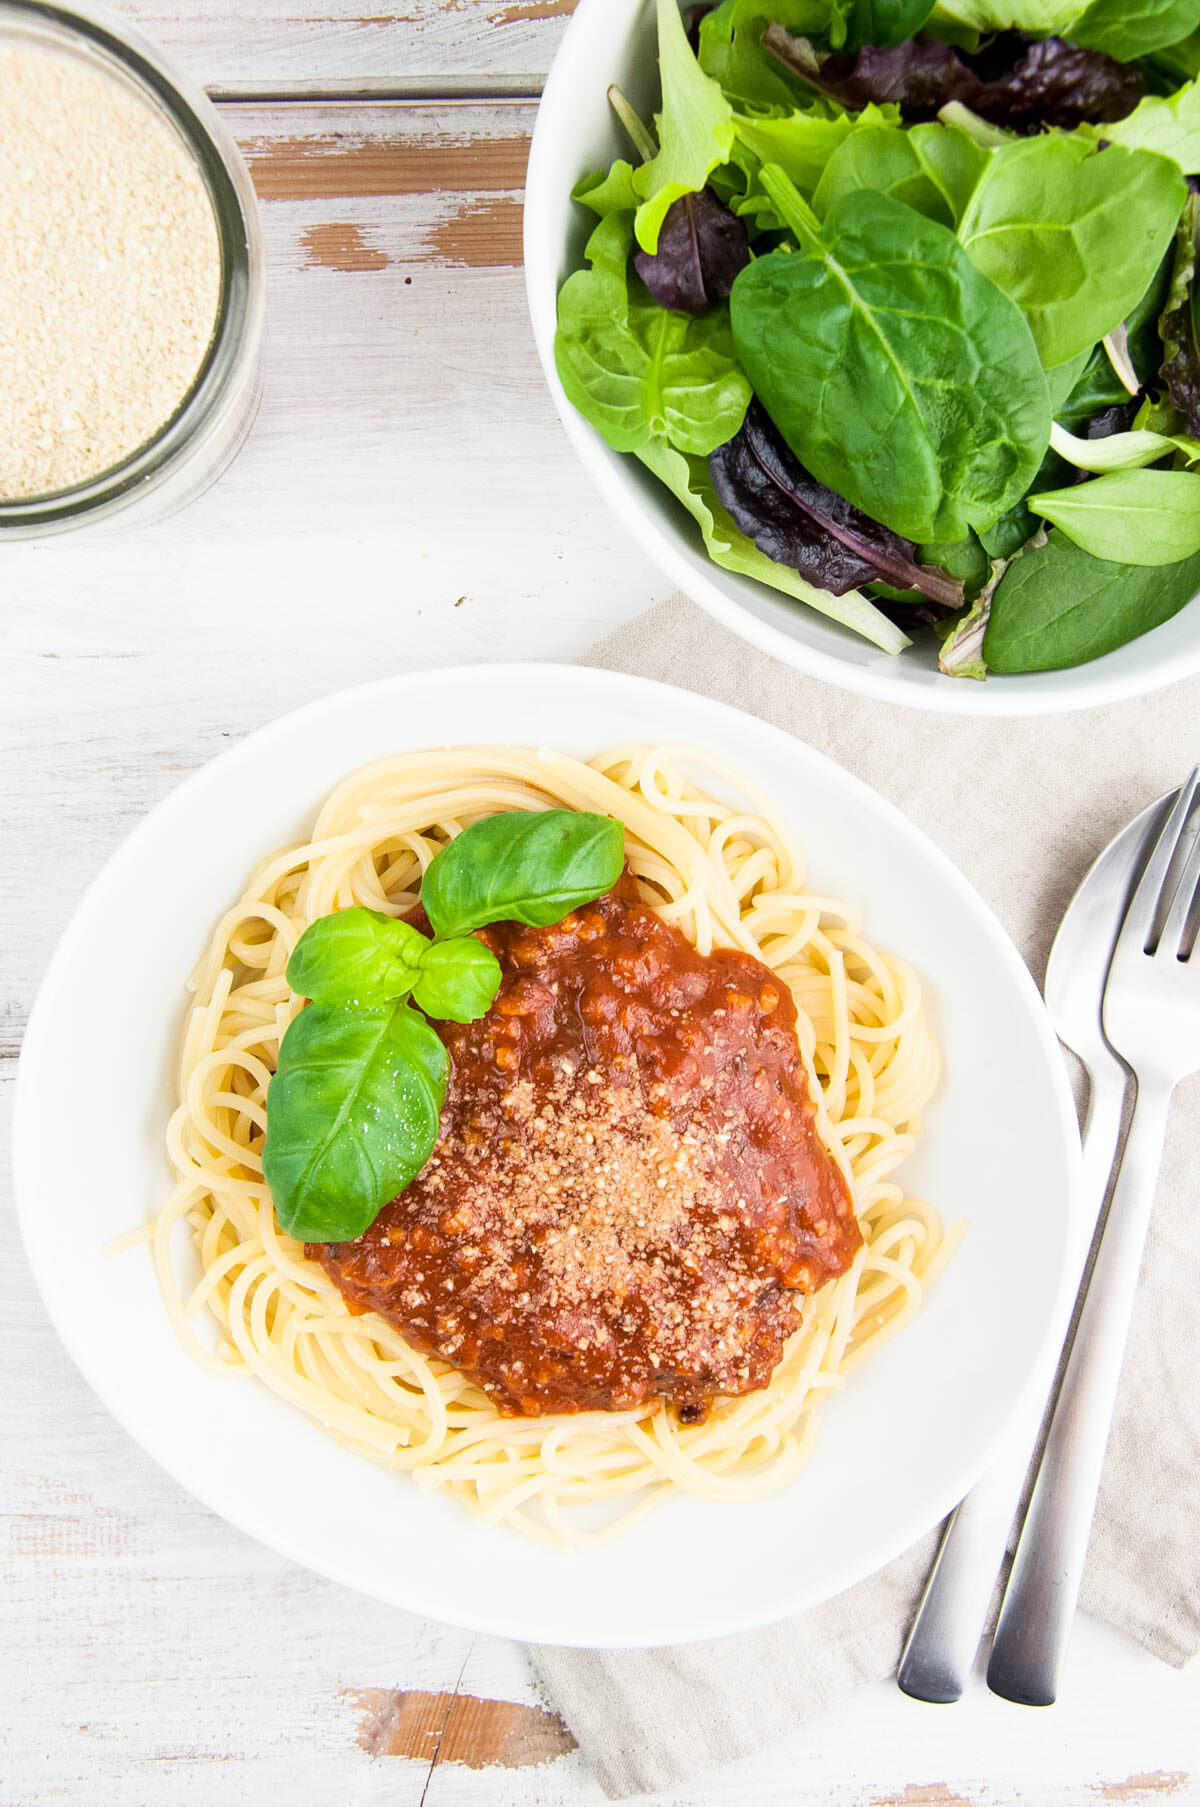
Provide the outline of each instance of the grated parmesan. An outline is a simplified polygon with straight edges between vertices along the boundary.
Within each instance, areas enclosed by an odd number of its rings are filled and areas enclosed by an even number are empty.
[[[222,262],[216,222],[204,179],[181,138],[149,99],[104,70],[30,44],[0,45],[0,499],[25,498],[66,489],[95,478],[145,445],[173,417],[197,376],[215,328]]]

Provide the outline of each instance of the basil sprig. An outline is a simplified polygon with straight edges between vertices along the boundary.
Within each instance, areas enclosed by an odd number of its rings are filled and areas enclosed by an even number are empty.
[[[434,935],[378,912],[356,906],[316,920],[300,936],[286,972],[295,995],[311,1000],[286,1030],[268,1095],[263,1167],[280,1227],[297,1241],[340,1242],[361,1236],[386,1204],[420,1174],[436,1142],[450,1065],[446,1048],[426,1017],[465,1024],[487,1013],[502,982],[499,961],[471,932],[499,920],[549,927],[613,887],[624,865],[624,828],[614,819],[580,811],[508,812],[479,821],[446,845],[424,874],[420,897]]]

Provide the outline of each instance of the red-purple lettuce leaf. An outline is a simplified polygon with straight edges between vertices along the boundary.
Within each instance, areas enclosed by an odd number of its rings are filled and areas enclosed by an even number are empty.
[[[1200,252],[1200,195],[1191,193],[1181,219],[1177,240],[1175,266],[1166,306],[1158,324],[1165,354],[1161,374],[1171,401],[1184,418],[1187,434],[1200,438],[1200,295],[1196,280],[1198,256]]]
[[[761,404],[754,401],[737,436],[710,454],[709,469],[718,497],[740,530],[770,559],[795,569],[809,582],[839,596],[865,583],[881,580],[898,588],[916,590],[947,611],[963,606],[963,586],[935,568],[917,564],[914,544],[874,521],[811,476],[788,449]]]
[[[1070,130],[1083,123],[1110,123],[1128,116],[1144,95],[1146,79],[1138,69],[1056,37],[1037,39],[1016,31],[998,34],[973,53],[941,43],[911,40],[887,49],[867,45],[855,55],[821,55],[806,38],[796,38],[776,24],[764,32],[763,44],[784,68],[853,111],[872,103],[897,103],[908,120],[932,120],[948,102],[957,101],[993,124],[1024,133],[1051,125]]]
[[[746,224],[719,201],[707,188],[672,203],[660,231],[657,253],[652,254],[639,250],[634,256],[635,269],[656,301],[670,310],[698,314],[714,302],[728,299],[735,277],[750,261]]]

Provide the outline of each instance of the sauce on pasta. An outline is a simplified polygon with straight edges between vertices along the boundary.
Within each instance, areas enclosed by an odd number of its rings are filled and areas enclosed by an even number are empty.
[[[674,1402],[682,1422],[701,1422],[713,1397],[746,1394],[766,1385],[800,1319],[802,1297],[848,1267],[862,1240],[844,1178],[818,1135],[797,1039],[792,995],[759,960],[738,950],[698,953],[681,933],[641,904],[629,874],[613,892],[548,929],[501,923],[480,933],[502,963],[503,983],[489,1014],[469,1024],[438,1024],[453,1061],[437,1146],[424,1172],[352,1243],[309,1245],[353,1310],[379,1312],[420,1349],[465,1370],[506,1412],[531,1415],[631,1408],[657,1396]]]

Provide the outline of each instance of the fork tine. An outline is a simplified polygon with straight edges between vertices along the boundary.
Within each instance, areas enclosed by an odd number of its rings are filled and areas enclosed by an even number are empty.
[[[1162,828],[1125,914],[1114,954],[1145,951],[1150,938],[1162,891],[1181,834],[1188,820],[1200,778],[1200,768],[1196,768],[1180,789],[1166,822]]]
[[[1178,957],[1186,927],[1189,920],[1200,876],[1200,812],[1194,812],[1183,834],[1190,832],[1191,842],[1170,909],[1159,940],[1157,951],[1170,958]]]

